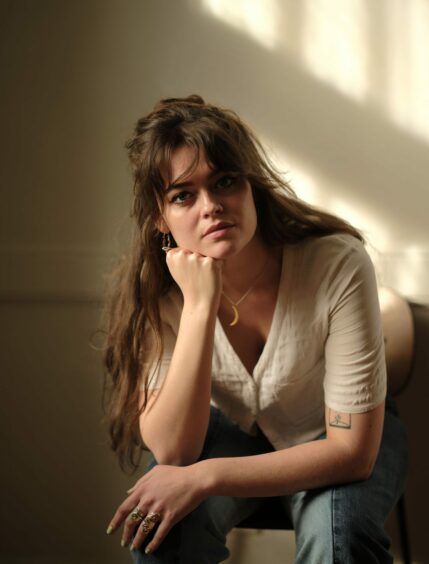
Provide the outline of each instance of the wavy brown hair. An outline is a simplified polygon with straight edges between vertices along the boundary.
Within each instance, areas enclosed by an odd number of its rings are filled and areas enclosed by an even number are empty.
[[[175,283],[170,275],[161,246],[162,236],[156,227],[162,213],[166,176],[171,177],[170,164],[173,152],[182,145],[196,148],[194,162],[182,176],[183,179],[197,164],[200,151],[204,150],[208,161],[218,170],[233,172],[247,179],[252,187],[257,212],[259,232],[269,245],[293,244],[309,237],[318,237],[340,232],[350,234],[363,241],[359,232],[343,220],[313,207],[298,198],[287,182],[273,166],[257,138],[233,111],[206,104],[201,97],[194,95],[185,98],[173,98],[161,100],[148,115],[138,120],[132,137],[126,144],[134,178],[134,199],[132,209],[135,226],[131,249],[112,276],[113,284],[107,310],[108,315],[107,340],[104,352],[105,380],[105,407],[108,414],[111,446],[118,455],[122,468],[136,468],[143,446],[138,425],[139,415],[145,407],[145,400],[139,404],[140,390],[148,391],[150,376],[146,366],[160,361],[163,350],[160,311],[160,300]]]

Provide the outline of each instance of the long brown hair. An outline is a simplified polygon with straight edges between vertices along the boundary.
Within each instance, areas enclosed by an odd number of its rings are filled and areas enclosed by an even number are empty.
[[[149,371],[144,367],[160,361],[163,349],[160,313],[160,300],[175,284],[167,268],[157,224],[162,212],[165,186],[163,175],[168,174],[172,154],[179,146],[195,147],[196,160],[182,176],[186,176],[196,163],[200,149],[204,149],[207,159],[216,169],[235,173],[246,178],[252,186],[261,236],[271,245],[299,242],[308,237],[318,237],[340,232],[350,234],[363,241],[361,234],[349,224],[298,199],[289,185],[275,169],[257,138],[233,111],[206,104],[201,97],[194,95],[186,98],[174,98],[161,100],[148,115],[137,122],[133,136],[126,144],[134,178],[134,200],[132,210],[135,226],[131,249],[112,277],[113,286],[108,304],[107,344],[104,352],[105,380],[105,406],[108,414],[111,446],[118,455],[122,468],[136,468],[143,447],[139,431],[138,418],[146,404],[139,405],[140,390],[144,389],[146,398],[149,382]]]

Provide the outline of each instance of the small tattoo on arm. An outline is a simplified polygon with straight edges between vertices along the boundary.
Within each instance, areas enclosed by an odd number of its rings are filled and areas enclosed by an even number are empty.
[[[342,428],[347,429],[351,429],[351,414],[338,412],[330,409],[329,412],[329,426]]]

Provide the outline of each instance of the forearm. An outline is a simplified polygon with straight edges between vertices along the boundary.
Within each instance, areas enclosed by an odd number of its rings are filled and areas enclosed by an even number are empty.
[[[201,461],[195,465],[196,474],[200,475],[202,482],[202,487],[208,496],[260,497],[286,495],[303,490],[312,489],[329,485],[355,481],[367,478],[368,474],[367,470],[348,449],[332,440],[324,439],[303,444],[275,452],[248,457],[222,458]]]
[[[153,405],[148,408],[142,416],[140,426],[144,443],[154,454],[159,463],[174,464],[190,464],[197,459],[201,451],[207,430],[210,412],[211,374],[216,312],[213,307],[204,304],[190,305],[185,303],[182,313],[175,349],[165,381]]]

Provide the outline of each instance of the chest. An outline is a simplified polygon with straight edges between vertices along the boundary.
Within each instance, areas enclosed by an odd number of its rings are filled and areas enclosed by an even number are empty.
[[[218,316],[226,336],[235,353],[245,367],[249,374],[252,374],[257,363],[262,353],[268,339],[276,307],[276,297],[272,295],[264,298],[255,296],[246,303],[238,306],[238,320],[236,324],[231,327],[231,323],[234,318],[234,313],[231,306],[226,305],[220,309]]]

